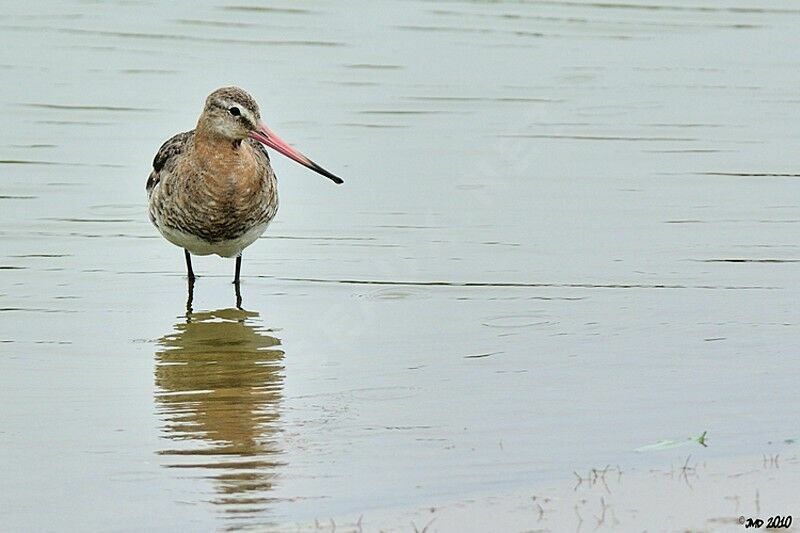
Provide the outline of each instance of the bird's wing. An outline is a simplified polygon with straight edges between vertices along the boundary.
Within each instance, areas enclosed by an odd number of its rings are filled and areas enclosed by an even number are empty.
[[[146,185],[146,189],[149,193],[160,181],[160,173],[164,168],[169,166],[171,161],[178,155],[182,153],[194,134],[194,130],[177,134],[162,144],[153,161],[153,169],[148,178]]]

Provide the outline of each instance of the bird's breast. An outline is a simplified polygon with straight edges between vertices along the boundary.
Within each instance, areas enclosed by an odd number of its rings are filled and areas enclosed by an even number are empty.
[[[206,241],[215,242],[236,239],[257,227],[265,228],[277,211],[277,193],[274,176],[265,159],[261,160],[248,146],[241,146],[235,151],[229,146],[219,146],[217,150],[199,145],[191,156],[184,159],[176,170],[177,190],[171,195],[174,202],[170,211],[180,215],[180,225],[170,224],[184,232],[196,235]]]

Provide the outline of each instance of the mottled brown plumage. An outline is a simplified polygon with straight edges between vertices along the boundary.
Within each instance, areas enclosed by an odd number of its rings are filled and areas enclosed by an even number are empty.
[[[237,148],[230,142],[205,139],[194,130],[177,135],[165,143],[157,156],[147,187],[150,200],[150,219],[162,233],[171,229],[197,236],[212,245],[226,241],[234,241],[254,226],[268,223],[274,216],[278,209],[277,182],[266,152],[256,141],[244,139]],[[188,248],[191,253],[202,255],[218,252]],[[224,257],[231,257],[229,253],[218,253]]]
[[[151,221],[167,240],[185,249],[189,280],[194,278],[189,254],[202,255],[216,254],[225,257],[237,257],[236,282],[238,282],[242,250],[254,242],[264,231],[278,210],[277,183],[264,144],[339,183],[341,179],[323,169],[284,142],[262,123],[257,102],[239,87],[224,87],[209,94],[195,129],[175,135],[163,144],[154,158],[152,171],[146,183]]]

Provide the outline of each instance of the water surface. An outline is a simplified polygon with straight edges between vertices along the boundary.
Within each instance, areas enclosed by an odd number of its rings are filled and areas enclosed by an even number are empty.
[[[800,9],[778,1],[460,2],[230,2],[55,2],[9,5],[0,19],[0,103],[8,126],[0,134],[0,396],[5,407],[0,414],[0,507],[11,530],[238,529],[516,490],[597,466],[663,464],[665,455],[633,451],[663,439],[709,434],[709,447],[690,450],[696,458],[779,452],[799,435],[788,422],[797,411],[800,185],[797,157],[800,73],[797,54]],[[234,82],[257,97],[268,125],[347,182],[339,188],[277,155],[272,159],[280,180],[281,210],[265,236],[244,253],[242,311],[235,308],[232,261],[198,257],[192,312],[187,315],[183,256],[147,222],[144,185],[153,155],[163,139],[192,127],[209,91]]]

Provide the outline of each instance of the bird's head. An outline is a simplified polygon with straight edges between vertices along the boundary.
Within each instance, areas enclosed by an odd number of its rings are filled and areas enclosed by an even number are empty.
[[[256,101],[245,91],[237,87],[223,87],[212,92],[207,98],[201,121],[205,121],[205,125],[215,133],[230,140],[242,140],[248,137],[252,131],[257,130],[260,120],[260,112]]]
[[[250,137],[297,162],[339,184],[343,183],[342,179],[319,166],[280,138],[262,122],[258,105],[254,99],[245,91],[239,87],[232,86],[220,88],[214,91],[207,97],[203,113],[200,120],[204,128],[232,141],[240,141]]]

